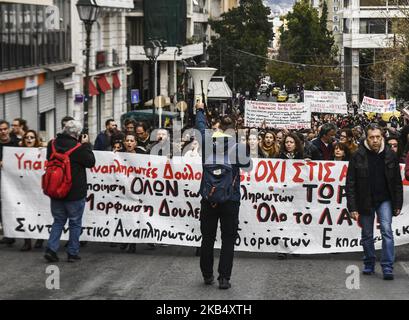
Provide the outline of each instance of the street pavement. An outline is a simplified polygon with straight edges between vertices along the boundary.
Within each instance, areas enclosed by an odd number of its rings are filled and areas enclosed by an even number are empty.
[[[34,249],[29,252],[19,252],[23,240],[19,240],[12,247],[0,246],[0,299],[125,299],[156,300],[245,300],[330,299],[409,299],[409,245],[396,247],[395,281],[384,281],[378,262],[376,275],[366,276],[356,273],[355,289],[348,289],[347,278],[352,275],[346,272],[348,268],[361,267],[361,253],[289,256],[288,260],[277,260],[277,254],[236,252],[232,278],[232,288],[228,290],[219,290],[217,285],[205,286],[202,282],[199,266],[199,258],[195,256],[195,248],[178,246],[159,246],[153,251],[145,244],[138,244],[136,253],[127,253],[106,243],[90,243],[81,250],[82,261],[74,263],[68,263],[62,246],[59,251],[60,261],[52,266],[58,266],[60,274],[59,289],[47,289],[46,283],[51,274],[46,272],[49,264],[45,263],[42,250]],[[215,258],[215,271],[219,260]],[[50,267],[54,269],[52,276],[56,276],[55,267]],[[220,251],[216,250],[216,258]]]

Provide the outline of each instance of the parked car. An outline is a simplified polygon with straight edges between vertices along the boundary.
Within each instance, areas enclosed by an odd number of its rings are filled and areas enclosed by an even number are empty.
[[[277,102],[286,102],[288,99],[288,95],[286,91],[280,91],[277,96]]]
[[[381,117],[383,121],[389,122],[392,117],[397,117],[398,119],[401,115],[401,112],[397,110],[393,112],[391,112],[383,113]],[[372,120],[376,117],[377,114],[373,112],[365,112],[369,119]]]
[[[273,96],[277,96],[281,90],[281,88],[279,87],[274,87],[272,90],[272,94]]]

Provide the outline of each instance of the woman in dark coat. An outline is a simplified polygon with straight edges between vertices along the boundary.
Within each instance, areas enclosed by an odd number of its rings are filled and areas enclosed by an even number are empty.
[[[304,159],[304,148],[302,143],[297,134],[293,133],[288,133],[290,134],[286,135],[282,143],[279,156],[280,159]]]

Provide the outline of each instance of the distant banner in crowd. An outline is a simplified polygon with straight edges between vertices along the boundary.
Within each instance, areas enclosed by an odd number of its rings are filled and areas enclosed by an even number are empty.
[[[321,113],[344,114],[348,113],[348,106],[345,92],[329,91],[304,91],[304,103],[310,107],[310,112]]]
[[[346,206],[345,182],[347,171],[347,162],[324,162],[270,159],[259,159],[254,161],[254,169],[249,173],[242,173],[242,182],[239,233],[236,250],[258,252],[281,252],[305,254],[361,251],[359,224],[350,218]],[[201,160],[193,163],[191,159],[176,157],[170,161],[165,157],[105,152],[95,152],[97,161],[95,167],[88,171],[88,194],[81,239],[91,241],[137,243],[158,243],[199,247],[201,242],[200,225],[200,198],[198,192],[201,175]],[[2,180],[2,208],[4,232],[6,236],[20,238],[48,238],[52,222],[49,198],[43,195],[40,186],[40,181],[44,168],[45,149],[4,148]],[[409,187],[405,184],[404,188],[405,202],[402,215],[392,219],[396,245],[409,244]],[[376,226],[376,247],[380,249],[381,237]],[[67,239],[68,232],[65,228],[62,238]],[[216,247],[220,247],[219,236]]]
[[[245,111],[245,126],[250,127],[262,127],[265,123],[265,126],[283,129],[296,129],[311,128],[311,113],[309,107],[302,103],[281,103],[257,101],[252,101],[246,100]]]
[[[366,112],[383,113],[393,112],[396,111],[396,100],[394,99],[380,100],[364,96],[362,103],[362,110]]]

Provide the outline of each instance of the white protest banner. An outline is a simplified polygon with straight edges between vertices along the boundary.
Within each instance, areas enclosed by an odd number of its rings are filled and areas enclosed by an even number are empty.
[[[278,103],[272,102],[252,101],[246,100],[245,109],[245,126],[250,127],[260,127],[265,123],[266,127],[271,127],[285,129],[294,129],[311,128],[311,114],[310,109],[301,103]]]
[[[366,112],[383,113],[392,112],[396,111],[396,100],[394,99],[380,100],[364,96],[362,103],[362,110]]]
[[[347,114],[348,112],[346,97],[346,92],[328,91],[310,91],[304,90],[304,103],[311,108],[311,112],[320,113],[343,114]]]
[[[258,252],[283,252],[304,254],[361,251],[359,224],[351,219],[346,208],[345,182],[348,162],[333,162],[268,159],[257,159],[250,173],[242,172],[242,180],[239,233],[236,250]],[[138,243],[159,243],[189,246],[200,246],[201,239],[199,218],[200,214],[200,198],[197,193],[201,177],[201,163],[178,157],[170,161],[165,157],[105,152],[95,152],[97,163],[93,170],[88,170],[88,194],[81,239],[90,241]],[[41,193],[40,181],[43,170],[45,149],[4,147],[2,182],[2,208],[4,232],[6,236],[20,238],[48,238],[52,219],[50,211],[50,200]],[[393,228],[396,246],[409,243],[409,182],[404,180],[404,197],[403,215],[393,218]],[[375,227],[376,249],[381,247],[381,239],[379,228]],[[62,237],[67,240],[67,228]],[[220,237],[216,242],[216,247],[220,247]]]

